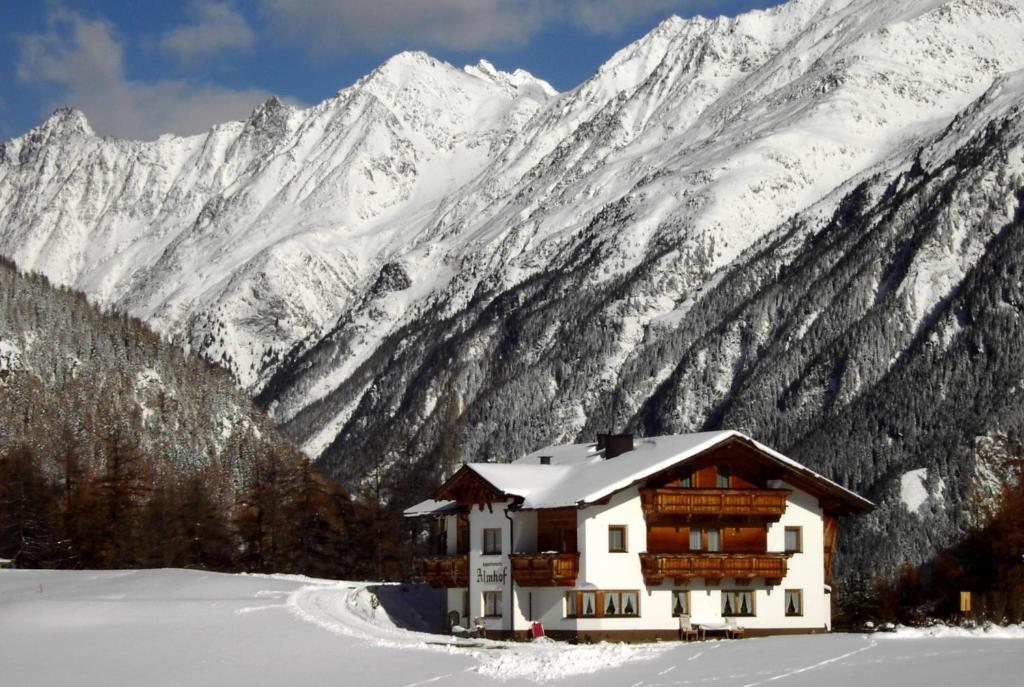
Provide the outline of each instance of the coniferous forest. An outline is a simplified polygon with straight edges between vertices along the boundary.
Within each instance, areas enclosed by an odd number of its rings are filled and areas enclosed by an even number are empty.
[[[42,276],[19,273],[14,263],[0,258],[0,556],[20,567],[94,568],[187,567],[226,571],[291,572],[330,577],[399,577],[407,570],[406,553],[398,542],[401,522],[385,510],[377,493],[353,494],[326,477],[278,432],[271,421],[238,390],[224,371],[173,346],[136,319],[100,310],[79,293],[54,287]]]
[[[99,309],[78,292],[54,287],[43,276],[19,273],[13,262],[0,258],[0,499],[0,556],[20,567],[77,568],[185,567],[219,571],[286,572],[337,578],[409,579],[413,551],[422,540],[414,524],[402,522],[400,485],[370,480],[366,489],[353,495],[298,452],[220,367],[183,352],[133,318]],[[957,618],[958,589],[980,590],[973,617],[1018,622],[1024,619],[1024,520],[1024,477],[1021,445],[1014,442],[989,448],[1006,469],[1018,473],[988,505],[977,505],[978,517],[963,538],[916,566],[908,562],[889,574],[859,567],[836,583],[837,626],[857,627],[868,619],[910,623],[932,617]]]

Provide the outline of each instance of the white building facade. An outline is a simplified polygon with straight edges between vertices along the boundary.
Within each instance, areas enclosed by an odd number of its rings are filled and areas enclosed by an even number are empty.
[[[680,636],[681,619],[714,632],[732,624],[748,634],[808,633],[830,630],[829,576],[839,516],[870,511],[868,501],[737,432],[712,432],[634,440],[628,435],[604,436],[595,444],[551,446],[508,464],[466,464],[439,489],[433,498],[405,511],[409,517],[435,517],[440,527],[439,551],[423,560],[423,577],[434,586],[447,588],[449,622],[467,627],[482,625],[490,636],[526,636],[536,622],[550,635],[596,639],[668,639]]]

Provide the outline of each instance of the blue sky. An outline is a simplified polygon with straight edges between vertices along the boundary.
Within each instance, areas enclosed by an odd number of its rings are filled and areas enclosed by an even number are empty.
[[[459,66],[486,58],[502,69],[524,68],[564,91],[580,83],[618,49],[635,40],[671,14],[716,16],[779,4],[779,0],[185,0],[178,2],[159,0],[0,0],[0,140],[19,135],[39,123],[55,108],[66,104],[84,110],[97,133],[150,140],[163,132],[198,133],[217,122],[244,118],[253,107],[273,94],[302,106],[319,102],[364,75],[389,56],[402,50],[419,49]]]

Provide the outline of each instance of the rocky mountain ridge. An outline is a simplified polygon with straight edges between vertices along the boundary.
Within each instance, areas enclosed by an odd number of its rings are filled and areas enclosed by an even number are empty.
[[[1020,106],[1024,99],[1024,7],[1008,0],[794,0],[776,8],[715,20],[671,18],[615,55],[582,85],[562,95],[524,72],[502,74],[485,62],[459,70],[419,53],[400,54],[334,98],[302,112],[269,100],[245,122],[224,124],[204,136],[140,143],[95,138],[81,114],[62,111],[36,130],[0,145],[0,253],[150,321],[173,340],[225,364],[324,468],[354,483],[385,471],[394,484],[424,490],[461,459],[511,459],[543,443],[590,437],[596,430],[629,427],[650,434],[734,425],[877,498],[884,506],[860,535],[880,538],[890,516],[909,534],[900,551],[877,547],[879,561],[921,555],[962,526],[976,436],[1012,436],[1021,429],[1012,389],[988,376],[994,368],[1010,377],[1017,350],[994,333],[1016,333],[1012,256],[1021,203]],[[898,486],[904,473],[929,467],[932,508],[903,509]],[[942,411],[954,434],[930,426],[912,388]],[[979,368],[971,345],[993,352]],[[928,537],[912,535],[927,515]]]

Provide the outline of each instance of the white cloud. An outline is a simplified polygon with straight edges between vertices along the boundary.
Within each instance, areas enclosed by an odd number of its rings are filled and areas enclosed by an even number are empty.
[[[91,20],[71,11],[56,9],[49,15],[46,32],[22,36],[16,73],[19,80],[55,85],[60,93],[49,106],[68,105],[84,111],[94,130],[102,134],[135,139],[152,139],[163,133],[192,134],[204,131],[216,123],[247,117],[255,106],[270,96],[268,92],[256,89],[234,90],[214,85],[169,79],[145,82],[128,79],[125,73],[123,49],[110,24],[102,20]]]
[[[591,33],[614,34],[639,22],[665,18],[672,12],[684,11],[699,3],[692,0],[311,0],[262,0],[264,11],[270,21],[284,36],[322,53],[344,53],[367,49],[385,51],[401,48],[438,48],[458,50],[500,49],[525,45],[536,32],[553,25],[573,25]]]
[[[674,11],[678,12],[693,4],[676,0],[576,0],[565,4],[573,23],[593,33],[613,35],[634,23],[654,17],[665,18]]]
[[[538,0],[373,0],[369,2],[358,0],[263,0],[263,5],[272,23],[289,38],[299,41],[320,52],[341,53],[369,49],[391,50],[400,47],[440,47],[467,50],[497,45],[522,45],[544,22],[543,4]]]
[[[202,60],[222,51],[245,51],[250,49],[255,41],[255,35],[245,18],[228,3],[201,0],[192,3],[190,9],[194,19],[194,23],[171,30],[162,37],[160,43],[163,50],[175,56],[183,63],[192,63]]]

